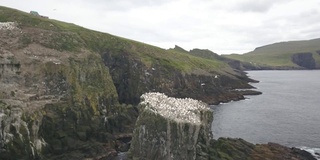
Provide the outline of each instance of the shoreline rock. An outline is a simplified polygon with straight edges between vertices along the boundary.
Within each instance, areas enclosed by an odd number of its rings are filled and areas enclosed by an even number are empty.
[[[231,138],[220,138],[217,140],[211,140],[210,143],[209,150],[210,160],[227,160],[240,159],[247,160],[245,159],[256,160],[271,160],[269,159],[276,160],[317,160],[309,152],[296,148],[290,148],[276,143],[260,144],[254,144],[247,142],[243,139]]]

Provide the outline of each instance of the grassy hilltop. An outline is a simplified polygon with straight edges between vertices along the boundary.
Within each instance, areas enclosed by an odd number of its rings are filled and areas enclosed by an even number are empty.
[[[277,69],[313,69],[320,68],[320,39],[311,39],[313,40],[300,41],[296,41],[282,42],[268,45],[256,48],[254,51],[249,52],[242,55],[237,54],[225,55],[225,57],[242,61],[250,64],[258,68]],[[300,57],[298,56],[300,60],[306,63],[315,63],[314,68],[313,66],[309,68],[304,66],[302,62],[302,66],[299,62],[293,60],[294,55],[297,55],[300,54]],[[304,58],[303,54],[307,55],[309,57]]]
[[[132,57],[140,60],[149,67],[154,62],[158,61],[161,65],[174,67],[186,73],[190,73],[195,70],[202,69],[209,71],[216,71],[223,68],[228,69],[228,66],[217,60],[207,60],[173,51],[168,51],[164,49],[143,43],[109,34],[91,30],[75,25],[75,24],[63,22],[51,19],[46,19],[23,12],[5,7],[0,7],[0,21],[3,22],[9,21],[18,22],[20,28],[35,28],[47,30],[60,33],[55,35],[46,42],[39,42],[44,46],[61,51],[77,52],[82,48],[86,48],[94,52],[100,53],[105,51],[106,48],[111,49],[112,52],[119,53],[119,51],[128,52],[132,55]],[[32,39],[28,36],[25,36],[23,40],[26,46],[36,39]]]

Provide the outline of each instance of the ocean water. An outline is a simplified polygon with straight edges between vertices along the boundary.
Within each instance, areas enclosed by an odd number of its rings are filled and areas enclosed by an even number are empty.
[[[290,147],[296,147],[304,149],[314,154],[320,153],[320,70],[312,71],[251,71],[247,74],[252,78],[260,81],[260,83],[253,84],[258,90],[263,92],[263,95],[253,96],[248,96],[246,100],[211,106],[214,111],[214,119],[212,125],[213,134],[214,138],[225,137],[242,138],[253,143],[260,143],[275,142]]]

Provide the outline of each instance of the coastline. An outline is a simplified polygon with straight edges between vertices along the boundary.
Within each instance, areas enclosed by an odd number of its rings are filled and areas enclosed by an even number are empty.
[[[296,121],[303,121],[300,117],[308,116],[302,113],[309,105],[298,103],[293,102],[292,105],[283,103],[283,101],[286,100],[296,99],[298,102],[299,100],[294,97],[298,96],[299,91],[294,91],[294,93],[288,93],[290,99],[287,99],[285,95],[281,91],[286,92],[282,89],[290,89],[288,90],[300,89],[304,91],[311,90],[312,92],[308,94],[303,92],[303,99],[307,99],[308,102],[310,102],[312,115],[315,115],[317,112],[313,106],[315,106],[316,102],[310,100],[315,99],[307,95],[318,95],[313,93],[312,85],[313,86],[318,86],[319,83],[314,82],[309,79],[315,79],[312,75],[318,75],[319,70],[264,70],[260,71],[253,70],[255,71],[247,71],[257,74],[248,74],[249,78],[254,78],[262,81],[256,85],[252,85],[264,93],[263,97],[259,97],[251,96],[246,97],[247,101],[239,102],[233,104],[229,107],[230,103],[224,104],[228,106],[220,106],[221,108],[230,107],[227,110],[233,110],[233,112],[238,112],[242,110],[248,111],[248,107],[244,108],[240,106],[247,106],[252,103],[252,108],[257,108],[253,113],[261,112],[265,112],[270,109],[275,114],[269,114],[268,118],[271,118],[271,122],[265,122],[270,126],[274,132],[273,132],[275,137],[282,133],[294,133],[299,134],[293,130],[283,130],[276,132],[273,126],[278,123],[283,128],[288,128],[283,124],[287,123],[291,123],[296,124]],[[312,154],[315,158],[319,159],[320,155],[319,145],[312,143],[307,143],[310,141],[303,141],[307,139],[311,141],[310,138],[304,138],[300,140],[301,144],[296,140],[288,141],[288,143],[280,143],[286,141],[273,141],[289,147],[295,147],[307,151]],[[273,117],[281,117],[282,114],[287,115],[294,115],[296,120],[291,122],[291,119],[281,121],[273,120],[272,116]],[[271,105],[279,102],[280,107],[270,108],[270,104]],[[259,130],[263,131],[264,129],[258,125],[258,128],[255,128],[255,125],[252,125],[255,130]],[[277,86],[276,91],[269,88],[273,85]],[[255,142],[256,143],[263,143],[270,142],[270,138],[267,142],[265,137],[263,142]],[[318,131],[312,131],[312,127],[308,129],[302,129],[304,130],[308,130],[313,133]],[[280,78],[282,78],[286,81],[280,82],[276,81]],[[314,126],[314,123],[310,123],[310,125],[308,120],[308,125],[303,126]],[[291,106],[295,106],[293,105],[298,105],[297,111]],[[251,102],[250,101],[256,99],[260,99],[260,101]],[[293,87],[287,86],[288,82],[290,84],[294,84]],[[273,97],[267,98],[263,98],[265,95]],[[309,135],[315,138],[318,137],[313,134]],[[277,98],[278,102],[270,101]],[[250,132],[250,134],[246,133],[247,135],[258,134]],[[276,73],[274,76],[270,77],[271,73]],[[295,85],[295,83],[302,84],[302,89],[300,85]],[[293,80],[294,76],[298,79],[297,81]],[[264,115],[258,114],[256,117],[260,117]],[[283,139],[284,135],[276,139]],[[259,78],[252,75],[258,75],[261,77]],[[227,137],[235,137],[228,134]],[[252,120],[252,119],[246,121],[255,121],[256,119]],[[270,81],[266,80],[269,76]],[[216,121],[217,119],[216,115],[214,121]],[[234,132],[242,132],[237,130]],[[271,133],[267,132],[271,137]],[[306,75],[304,74],[301,75],[301,73],[306,73]],[[263,89],[268,88],[268,91]],[[308,134],[302,131],[301,133]],[[316,142],[320,139],[316,139],[315,143]],[[230,118],[228,115],[226,119]],[[289,77],[287,74],[284,73],[289,73]],[[243,126],[236,126],[239,127],[245,127]],[[262,98],[264,102],[261,102]],[[261,105],[267,105],[262,107]],[[232,109],[231,106],[235,106]],[[316,112],[312,113],[312,111],[316,111]],[[291,114],[285,114],[287,113],[293,113]],[[236,119],[239,117],[233,117]],[[298,126],[301,123],[297,123]],[[281,101],[282,97],[284,100]],[[255,124],[260,124],[258,123],[252,123]],[[277,77],[276,79],[272,77]],[[289,82],[286,80],[291,80]],[[233,121],[227,123],[232,123]],[[249,142],[254,142],[252,140]],[[284,107],[288,106],[289,108]],[[221,113],[221,110],[218,112]],[[281,75],[280,77],[277,75]],[[306,82],[306,78],[308,79]],[[267,119],[264,121],[268,121]]]

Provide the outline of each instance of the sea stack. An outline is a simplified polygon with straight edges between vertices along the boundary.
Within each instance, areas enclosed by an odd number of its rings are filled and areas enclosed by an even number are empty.
[[[140,109],[140,114],[137,120],[129,153],[129,156],[133,159],[147,160],[148,159],[183,159],[187,160],[202,159],[208,159],[207,151],[207,147],[212,136],[211,133],[211,123],[213,119],[213,114],[208,105],[200,101],[188,98],[184,98],[182,99],[169,97],[161,93],[146,93],[141,96]]]

